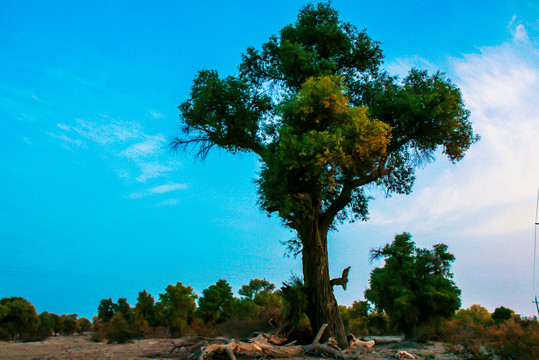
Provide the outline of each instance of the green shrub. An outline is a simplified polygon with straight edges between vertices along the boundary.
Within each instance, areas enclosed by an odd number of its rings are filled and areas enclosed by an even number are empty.
[[[0,328],[4,335],[0,335],[5,338],[26,340],[31,338],[42,337],[39,331],[39,319],[34,306],[27,300],[21,297],[11,297],[9,298],[4,298],[0,300]]]
[[[142,332],[134,326],[134,324],[128,322],[120,313],[116,313],[111,319],[109,323],[104,324],[103,329],[103,334],[109,343],[113,343],[115,342],[119,344],[129,342],[129,341],[142,338]]]

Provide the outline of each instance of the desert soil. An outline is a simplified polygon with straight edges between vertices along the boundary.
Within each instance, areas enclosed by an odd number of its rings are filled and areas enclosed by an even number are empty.
[[[63,359],[79,359],[83,360],[106,359],[122,360],[133,359],[174,359],[174,352],[170,353],[178,339],[151,339],[139,340],[124,344],[117,344],[97,343],[89,341],[89,335],[75,335],[73,336],[55,336],[40,342],[30,342],[26,343],[16,342],[0,342],[0,359],[28,360]],[[447,353],[441,343],[417,344],[419,343],[398,342],[394,343],[375,345],[370,351],[361,355],[359,359],[369,360],[394,359],[397,352],[403,350],[415,355],[417,359],[428,359],[455,360],[459,358]],[[311,360],[316,358],[304,358]]]

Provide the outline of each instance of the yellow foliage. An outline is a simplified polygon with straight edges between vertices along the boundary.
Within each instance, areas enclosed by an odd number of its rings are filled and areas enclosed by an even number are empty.
[[[363,174],[367,174],[375,168],[379,160],[385,156],[390,137],[391,126],[376,119],[370,118],[366,107],[351,107],[346,94],[346,89],[338,76],[327,76],[318,78],[311,78],[307,80],[300,90],[297,96],[288,103],[284,112],[286,117],[300,122],[299,126],[284,127],[281,132],[282,139],[281,146],[283,157],[287,159],[289,169],[304,168],[307,176],[319,178],[330,189],[336,188],[336,176],[345,173],[358,176]],[[302,133],[298,133],[298,128],[307,130]]]

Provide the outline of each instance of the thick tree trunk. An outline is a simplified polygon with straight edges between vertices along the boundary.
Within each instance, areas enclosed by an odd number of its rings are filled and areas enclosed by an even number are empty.
[[[307,315],[310,321],[312,329],[318,329],[324,324],[328,324],[323,342],[328,337],[335,337],[342,349],[348,346],[344,327],[330,281],[329,272],[327,244],[327,232],[321,234],[317,219],[304,223],[300,236],[303,246],[302,256],[303,262],[303,270],[304,278],[308,299]]]

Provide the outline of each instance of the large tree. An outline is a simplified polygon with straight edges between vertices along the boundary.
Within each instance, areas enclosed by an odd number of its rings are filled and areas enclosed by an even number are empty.
[[[403,80],[389,75],[381,68],[383,56],[378,43],[352,25],[339,20],[337,12],[328,3],[302,7],[295,23],[286,26],[258,50],[252,47],[243,54],[238,75],[221,77],[213,70],[200,71],[194,80],[190,97],[180,105],[181,133],[171,144],[174,149],[195,147],[198,156],[204,158],[215,145],[231,152],[253,152],[261,160],[261,171],[257,180],[260,206],[269,213],[278,213],[285,225],[297,233],[296,243],[302,247],[303,272],[308,301],[307,314],[314,329],[328,322],[327,334],[334,336],[345,346],[345,334],[329,277],[327,242],[328,231],[344,220],[367,219],[367,205],[369,197],[364,190],[366,186],[381,186],[388,193],[408,194],[412,189],[415,167],[431,161],[439,146],[452,162],[460,160],[477,137],[473,132],[459,89],[440,72],[430,76],[426,72],[413,69]]]

